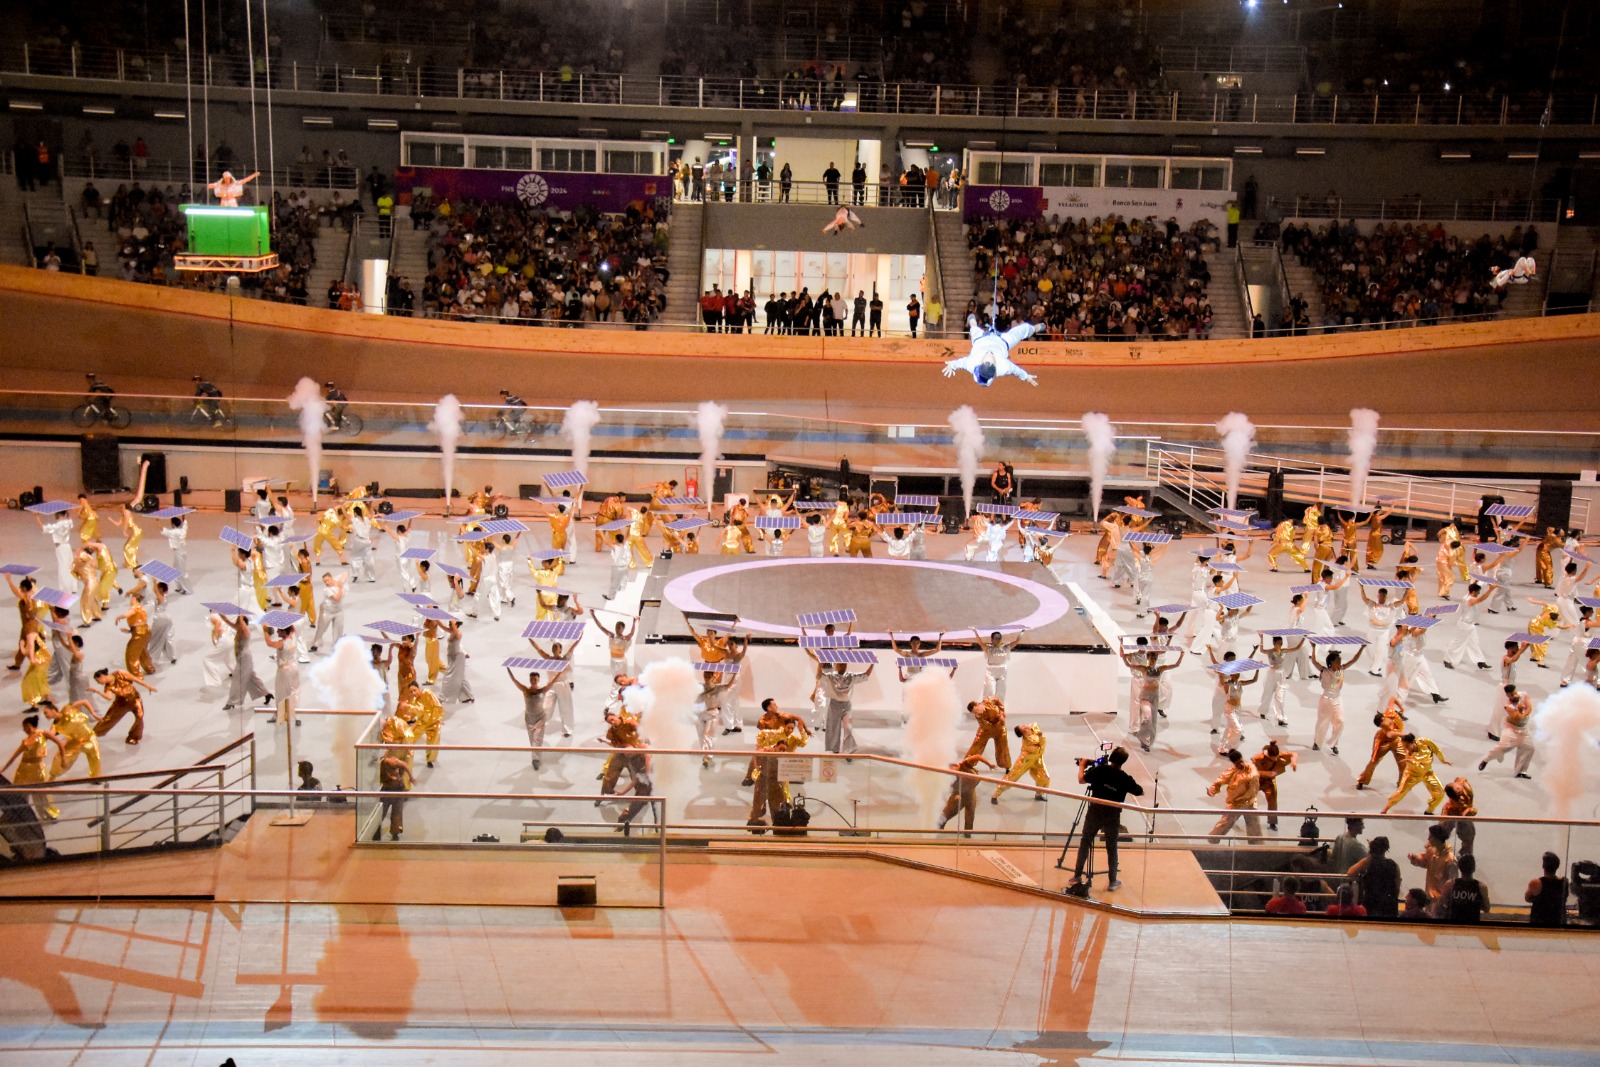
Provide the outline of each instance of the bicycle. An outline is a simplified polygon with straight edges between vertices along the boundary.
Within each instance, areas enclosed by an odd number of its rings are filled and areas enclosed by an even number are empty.
[[[489,425],[490,432],[509,437],[537,437],[544,431],[541,422],[523,406],[499,410]]]
[[[208,423],[212,429],[224,430],[231,429],[233,425],[233,419],[223,407],[221,401],[215,398],[196,398],[190,418],[191,424],[202,420]]]
[[[359,436],[364,428],[364,421],[360,416],[347,411],[330,409],[324,416],[324,424],[329,433],[343,433],[353,436]]]
[[[96,395],[86,402],[74,408],[69,416],[76,426],[87,429],[103,422],[113,429],[126,429],[131,423],[131,413],[126,408],[118,407],[108,395]]]

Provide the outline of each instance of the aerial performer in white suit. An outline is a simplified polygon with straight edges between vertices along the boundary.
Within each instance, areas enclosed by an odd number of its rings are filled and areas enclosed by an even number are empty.
[[[238,203],[245,190],[245,185],[258,177],[260,173],[254,172],[241,179],[236,179],[231,172],[225,170],[217,182],[209,183],[206,187],[217,195],[223,207],[230,208],[238,208]]]
[[[1039,330],[1033,323],[1020,322],[1003,333],[981,326],[975,316],[969,315],[967,320],[973,348],[967,356],[945,362],[943,371],[944,377],[952,377],[959,371],[969,371],[980,386],[989,386],[995,379],[1009,375],[1017,377],[1031,385],[1037,386],[1039,380],[1011,360],[1009,352],[1014,346],[1033,336]]]
[[[827,225],[823,227],[823,233],[831,235],[836,235],[843,230],[848,229],[852,230],[864,226],[859,216],[847,207],[841,205],[836,212],[834,219]]]
[[[1530,256],[1522,256],[1515,263],[1513,268],[1506,270],[1497,270],[1493,272],[1492,284],[1494,288],[1499,289],[1510,283],[1526,284],[1529,279],[1537,275],[1537,264],[1534,258]]]

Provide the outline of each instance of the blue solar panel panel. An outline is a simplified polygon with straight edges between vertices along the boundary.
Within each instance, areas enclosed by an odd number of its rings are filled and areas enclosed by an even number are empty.
[[[387,523],[404,523],[423,516],[425,512],[414,509],[398,510],[385,515],[380,514],[376,516],[376,520]]]
[[[1313,632],[1303,628],[1290,628],[1269,629],[1259,631],[1260,635],[1267,638],[1280,637],[1287,639],[1292,638],[1311,636]]]
[[[878,515],[876,522],[882,527],[917,526],[942,523],[942,517],[936,513],[912,512],[886,512]]]
[[[1245,523],[1219,519],[1213,522],[1214,526],[1220,529],[1240,534],[1247,534],[1251,532],[1253,527]]]
[[[1562,552],[1567,558],[1584,563],[1594,563],[1593,558],[1579,551],[1571,551],[1563,549]]]
[[[1239,522],[1246,522],[1255,513],[1255,509],[1232,509],[1219,507],[1210,509],[1207,513],[1221,518],[1233,520]]]
[[[1011,505],[1002,505],[990,503],[979,503],[973,508],[976,512],[988,515],[1013,516],[1021,509]]]
[[[596,529],[606,532],[615,532],[624,530],[631,527],[632,521],[628,519],[621,519],[612,521],[599,525]]]
[[[437,550],[429,548],[407,548],[401,555],[400,559],[413,560],[430,560],[437,554]]]
[[[267,580],[265,584],[266,588],[288,588],[303,582],[308,577],[297,572],[292,572],[278,575]]]
[[[175,568],[161,561],[149,561],[140,565],[138,570],[159,582],[173,583],[182,577],[182,573]]]
[[[50,516],[74,509],[76,505],[67,501],[53,500],[31,505],[24,509],[29,512]]]
[[[1413,582],[1403,580],[1367,577],[1357,579],[1363,587],[1374,588],[1409,589],[1413,588]]]
[[[527,670],[542,673],[557,673],[570,666],[570,661],[525,657],[512,657],[503,661],[501,665],[506,668]]]
[[[841,648],[854,648],[859,646],[860,638],[853,634],[814,635],[802,635],[799,640],[800,647],[810,649]]]
[[[1020,523],[1028,524],[1053,525],[1059,517],[1059,513],[1019,510],[1015,516]]]
[[[527,532],[529,527],[520,520],[511,518],[495,519],[482,523],[481,527],[485,532],[496,535]]]
[[[436,600],[427,594],[413,593],[401,593],[396,595],[406,603],[415,607],[436,607],[440,606]]]
[[[1543,644],[1549,642],[1549,635],[1544,635],[1534,634],[1527,632],[1516,632],[1508,636],[1507,640],[1534,645]]]
[[[690,517],[664,524],[667,528],[677,532],[689,532],[711,524],[710,520],[702,517]]]
[[[1481,552],[1487,555],[1497,555],[1515,552],[1519,550],[1514,548],[1494,542],[1478,542],[1473,547],[1474,552]]]
[[[438,622],[447,622],[458,621],[457,617],[440,607],[430,606],[418,606],[417,613],[422,619]]]
[[[312,540],[313,534],[300,534],[293,536],[287,537],[282,540],[285,545],[300,545]]]
[[[659,505],[676,509],[705,507],[705,501],[697,497],[667,497],[660,500]]]
[[[896,663],[900,668],[923,668],[933,666],[941,667],[946,669],[956,667],[959,662],[953,657],[898,657]]]
[[[48,606],[65,609],[70,608],[77,600],[76,594],[48,587],[43,587],[34,592],[33,599]]]
[[[714,673],[722,675],[735,675],[739,673],[739,663],[724,661],[716,663],[697,662],[693,664],[695,671]]]
[[[366,624],[366,629],[398,637],[415,635],[421,632],[420,628],[412,624],[389,620],[381,620],[377,622]]]
[[[752,520],[752,525],[759,529],[781,529],[786,530],[797,529],[802,525],[799,516],[786,516],[775,517],[759,516]]]
[[[575,470],[550,474],[544,478],[544,484],[551,488],[568,488],[580,486],[587,484],[587,477],[581,472]]]
[[[1144,518],[1152,518],[1159,517],[1159,512],[1146,509],[1136,508],[1129,506],[1120,506],[1111,510],[1127,515]]]
[[[253,547],[254,539],[251,535],[246,533],[231,526],[224,526],[219,533],[218,538],[236,547],[247,550]]]
[[[1485,509],[1485,514],[1490,516],[1517,519],[1524,519],[1532,516],[1536,511],[1535,506],[1507,504],[1496,504]]]
[[[585,623],[576,621],[547,621],[531,621],[520,635],[526,639],[560,641],[570,642],[581,639],[585,630]]]
[[[268,612],[256,620],[256,624],[276,629],[283,629],[297,625],[305,620],[306,616],[302,614],[279,610]]]
[[[876,654],[870,650],[855,648],[857,649],[830,649],[827,655],[819,657],[822,663],[827,664],[841,663],[863,665],[877,663]]]
[[[1229,609],[1240,610],[1264,603],[1261,599],[1246,593],[1234,593],[1211,599],[1213,603]]]
[[[809,613],[802,613],[797,616],[799,626],[803,628],[821,627],[831,624],[839,625],[852,624],[858,620],[852,608],[826,611]]]
[[[21,577],[29,575],[39,570],[37,566],[22,564],[7,564],[0,567],[0,574],[11,575]]]
[[[1156,532],[1140,531],[1126,534],[1122,540],[1131,543],[1166,544],[1173,540],[1170,534]]]
[[[1357,647],[1369,644],[1368,639],[1355,635],[1313,635],[1308,639],[1314,644],[1328,646],[1346,646]]]
[[[528,555],[530,559],[543,562],[566,557],[566,550],[560,550],[546,549],[542,550],[530,551]]]
[[[1407,615],[1398,620],[1397,625],[1414,628],[1426,629],[1440,622],[1439,618],[1429,615]]]
[[[1243,567],[1237,563],[1221,560],[1210,562],[1209,566],[1211,570],[1223,573],[1238,573],[1243,571]]]
[[[1303,595],[1325,589],[1321,585],[1313,583],[1314,584],[1307,584],[1291,586],[1289,591],[1293,594],[1298,594]]]
[[[481,530],[471,530],[460,533],[454,539],[459,543],[475,543],[484,541],[494,537],[491,533]]]
[[[1454,604],[1445,604],[1441,605],[1436,605],[1425,609],[1424,614],[1431,616],[1442,616],[1455,613],[1459,610],[1459,606]]]
[[[939,503],[939,497],[932,495],[908,494],[897,494],[894,501],[897,507],[926,508],[937,508]]]
[[[1590,597],[1574,597],[1574,601],[1581,606],[1586,606],[1595,609],[1600,610],[1600,598]]]
[[[161,520],[169,520],[175,517],[181,517],[193,513],[195,508],[171,506],[157,509],[144,513],[146,517]]]
[[[820,501],[797,501],[793,505],[796,510],[803,511],[832,511],[836,506],[836,502]]]
[[[1252,659],[1243,659],[1208,665],[1207,669],[1222,675],[1235,675],[1246,672],[1267,669],[1268,664]]]
[[[1185,603],[1186,604],[1170,604],[1153,607],[1147,610],[1153,613],[1159,615],[1185,612],[1193,610],[1193,605]]]
[[[248,617],[250,612],[234,604],[223,602],[203,602],[202,606],[212,612],[225,618]]]
[[[1600,638],[1595,638],[1590,640],[1585,650],[1591,650],[1600,649]]]

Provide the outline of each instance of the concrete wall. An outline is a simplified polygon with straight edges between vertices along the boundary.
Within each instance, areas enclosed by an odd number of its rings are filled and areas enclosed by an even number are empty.
[[[854,208],[865,226],[830,236],[821,231],[833,220],[837,208],[822,205],[788,205],[780,209],[758,204],[719,203],[705,205],[705,248],[762,249],[805,251],[926,255],[932,234],[927,211],[913,208]],[[848,184],[840,198],[848,203]]]

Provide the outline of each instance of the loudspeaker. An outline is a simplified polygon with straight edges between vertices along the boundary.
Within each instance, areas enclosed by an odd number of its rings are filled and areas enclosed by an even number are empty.
[[[187,486],[185,483],[183,488],[173,491],[172,495],[174,507],[182,507],[185,493],[187,492]],[[183,480],[186,484],[186,479]]]
[[[714,480],[712,490],[712,494],[708,499],[715,502],[720,502],[726,499],[727,495],[734,492],[733,484],[734,472],[732,467],[718,466],[714,470]]]
[[[241,491],[238,489],[224,489],[224,509],[226,513],[233,514],[238,514],[242,511],[241,500]]]
[[[1572,482],[1564,479],[1542,479],[1539,484],[1539,493],[1535,529],[1540,532],[1550,528],[1566,530],[1570,521],[1572,501]]]
[[[940,496],[938,509],[943,521],[942,530],[946,533],[953,533],[959,530],[966,521],[966,515],[963,498],[959,496]]]
[[[113,434],[86,434],[81,439],[81,475],[84,491],[89,494],[119,491],[122,484],[120,469],[120,452],[118,439]]]
[[[140,462],[149,464],[146,474],[145,489],[147,493],[158,494],[167,492],[167,481],[166,454],[159,452],[145,452],[140,455]]]
[[[518,488],[518,498],[522,500],[531,500],[542,496],[543,485],[539,483],[532,484],[520,484]]]
[[[1275,525],[1285,518],[1284,502],[1284,477],[1281,470],[1268,471],[1268,476],[1263,518]]]
[[[184,493],[188,493],[190,491],[188,475],[181,475],[179,481],[179,490]]]
[[[594,908],[597,903],[597,888],[595,876],[562,875],[558,877],[557,892],[557,905],[561,907],[581,907]]]
[[[158,510],[161,506],[159,497],[153,493],[147,492],[142,498],[138,510],[143,513]]]
[[[1488,508],[1505,503],[1503,496],[1493,495],[1486,495],[1480,498],[1480,505],[1476,523],[1478,540],[1483,541],[1493,540],[1496,530],[1494,517],[1487,514]]]

